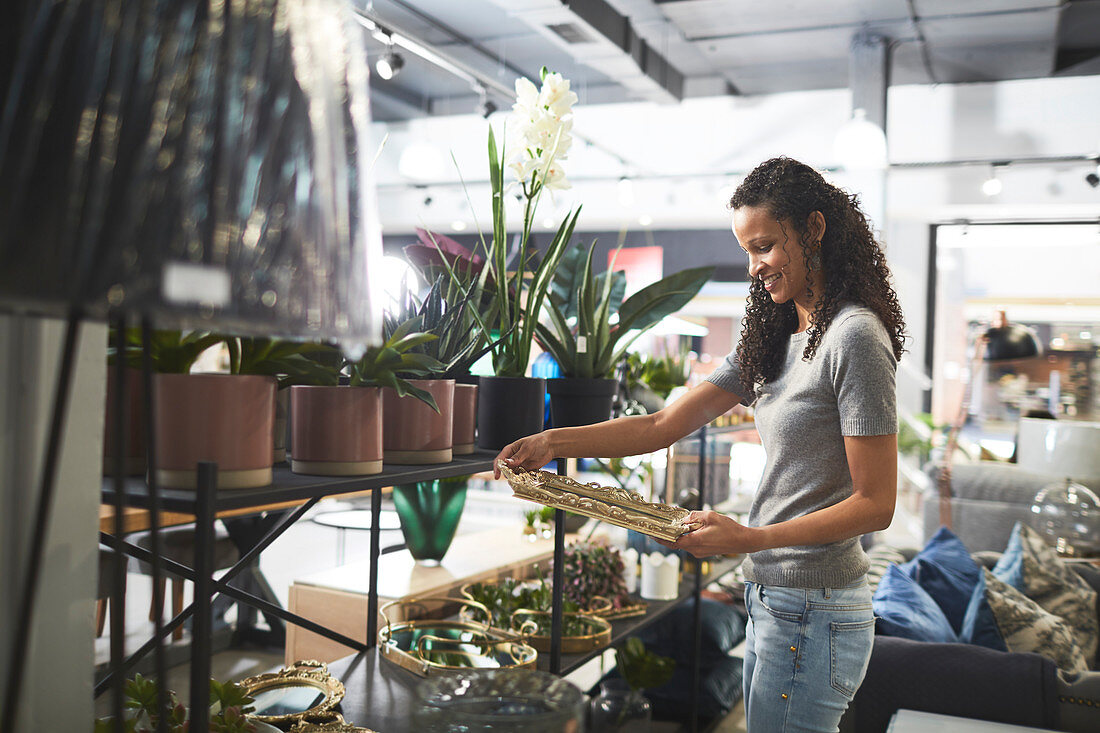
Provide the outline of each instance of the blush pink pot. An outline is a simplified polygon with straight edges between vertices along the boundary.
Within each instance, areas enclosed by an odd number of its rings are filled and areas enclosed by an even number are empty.
[[[269,376],[212,374],[157,374],[154,379],[155,401],[156,469],[160,485],[170,488],[194,488],[196,484],[196,462],[211,461],[218,464],[218,489],[251,488],[271,484],[273,459],[272,436],[274,421],[276,380]]]
[[[379,388],[342,386],[296,386],[291,387],[290,397],[291,443],[291,470],[296,473],[319,475],[370,475],[382,472],[382,401]]]
[[[439,414],[417,398],[410,396],[400,397],[393,388],[383,388],[383,443],[385,462],[400,464],[432,464],[452,461],[453,431],[454,380],[441,380],[408,380],[410,384],[431,393],[439,408]]]

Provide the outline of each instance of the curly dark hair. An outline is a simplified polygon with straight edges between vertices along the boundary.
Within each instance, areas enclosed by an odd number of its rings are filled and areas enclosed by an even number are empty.
[[[876,241],[856,195],[849,194],[828,182],[810,166],[786,157],[777,157],[766,161],[757,166],[737,188],[728,205],[731,210],[747,207],[765,207],[784,229],[792,227],[801,247],[807,270],[807,282],[812,299],[816,271],[824,274],[824,291],[811,315],[808,341],[803,353],[804,361],[813,358],[824,333],[841,307],[847,303],[859,304],[872,310],[885,326],[890,336],[895,359],[904,352],[905,325],[884,254]],[[793,301],[776,305],[759,279],[752,279],[737,355],[744,385],[749,388],[777,377],[784,363],[789,335],[797,331],[798,319]],[[816,211],[822,214],[826,224],[818,259],[813,252],[814,245],[807,228],[810,215]]]

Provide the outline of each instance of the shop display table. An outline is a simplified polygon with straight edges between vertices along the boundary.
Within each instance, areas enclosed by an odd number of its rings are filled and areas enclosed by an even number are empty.
[[[378,587],[379,605],[396,599],[441,596],[458,597],[461,586],[471,582],[524,576],[535,563],[547,574],[554,549],[554,540],[541,538],[531,542],[518,524],[485,531],[456,536],[440,566],[432,567],[417,563],[406,549],[379,557]],[[289,611],[365,643],[367,604],[370,573],[370,560],[351,563],[295,580],[289,587]],[[336,660],[355,650],[290,624],[287,631],[286,659],[288,665],[299,659]]]

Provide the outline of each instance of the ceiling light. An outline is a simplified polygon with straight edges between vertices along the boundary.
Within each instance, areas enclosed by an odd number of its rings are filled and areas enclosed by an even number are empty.
[[[390,50],[376,61],[375,67],[378,75],[384,80],[389,80],[398,74],[404,64],[404,60],[402,56],[394,51]]]
[[[467,222],[461,219],[455,219],[451,224],[451,229],[457,232],[461,232],[466,230],[468,225]]]
[[[853,109],[853,116],[840,127],[834,139],[834,157],[847,170],[867,169],[884,169],[887,165],[887,146],[885,133],[881,127],[866,118],[866,111],[861,108]]]
[[[651,226],[653,222],[653,217],[647,214],[644,214],[639,217],[638,222],[640,226],[647,227]]]
[[[989,197],[997,196],[1003,189],[1003,185],[997,176],[997,167],[995,163],[990,172],[990,176],[982,183],[981,188],[982,193]]]

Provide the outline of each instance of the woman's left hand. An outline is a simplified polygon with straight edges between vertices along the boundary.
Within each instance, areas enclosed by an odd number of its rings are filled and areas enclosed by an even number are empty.
[[[755,535],[754,530],[739,523],[725,514],[709,511],[692,511],[683,523],[691,529],[674,542],[657,540],[660,544],[673,549],[684,550],[699,558],[725,554],[749,553],[759,548],[754,547]]]

